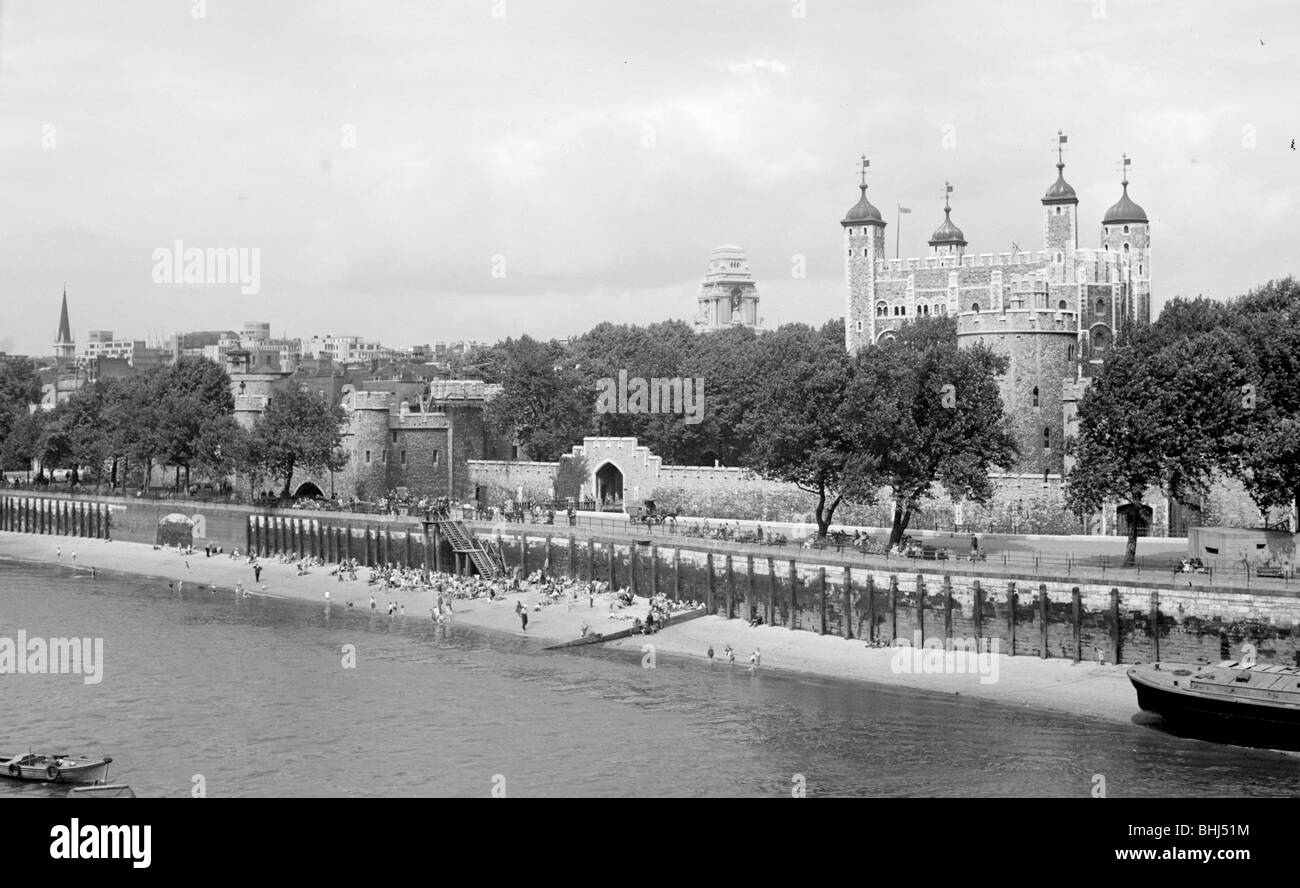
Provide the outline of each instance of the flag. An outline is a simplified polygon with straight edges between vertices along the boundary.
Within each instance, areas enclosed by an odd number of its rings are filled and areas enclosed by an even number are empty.
[[[946,193],[952,193],[953,191],[953,186],[950,185],[952,184],[946,184]]]
[[[898,211],[901,214],[909,214],[912,212],[910,208],[906,208],[899,206]]]
[[[1128,166],[1131,164],[1131,160],[1126,155],[1123,159],[1123,164],[1124,166]]]
[[[1068,139],[1067,135],[1061,134],[1059,137],[1059,144],[1066,144]]]

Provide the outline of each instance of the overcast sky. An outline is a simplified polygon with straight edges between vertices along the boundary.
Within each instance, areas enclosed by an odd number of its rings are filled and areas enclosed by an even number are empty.
[[[1298,269],[1300,139],[1300,4],[1099,0],[885,3],[778,0],[711,2],[484,0],[439,3],[183,0],[119,3],[2,0],[0,32],[0,351],[49,354],[65,282],[78,344],[94,328],[137,339],[266,319],[276,335],[358,334],[395,346],[444,339],[577,334],[601,320],[640,323],[692,315],[711,248],[731,241],[748,249],[767,326],[793,320],[820,323],[842,311],[844,291],[840,219],[857,198],[858,155],[871,157],[870,199],[884,212],[892,254],[898,203],[914,210],[901,224],[902,255],[921,255],[942,214],[943,182],[953,181],[953,217],[976,252],[1042,248],[1041,196],[1055,178],[1055,131],[1069,135],[1066,177],[1080,195],[1081,246],[1097,246],[1103,211],[1119,197],[1119,157],[1132,156],[1130,194],[1152,218],[1154,309],[1174,295],[1231,295]],[[242,294],[239,286],[154,284],[154,251],[180,240],[187,246],[260,249],[260,293]],[[794,256],[805,257],[806,278],[792,275]]]

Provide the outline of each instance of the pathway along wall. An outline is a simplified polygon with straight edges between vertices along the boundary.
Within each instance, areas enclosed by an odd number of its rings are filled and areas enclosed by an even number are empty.
[[[674,600],[704,603],[709,613],[748,620],[759,614],[768,624],[868,641],[921,637],[998,639],[1000,650],[1011,655],[1126,663],[1165,661],[1213,661],[1240,657],[1249,643],[1261,662],[1300,666],[1300,599],[1292,595],[1080,582],[1070,578],[996,579],[930,571],[897,571],[812,563],[799,558],[720,553],[682,545],[641,545],[622,540],[527,534],[511,530],[496,535],[508,565],[526,575],[539,570],[550,577],[602,581],[646,595],[663,594]]]

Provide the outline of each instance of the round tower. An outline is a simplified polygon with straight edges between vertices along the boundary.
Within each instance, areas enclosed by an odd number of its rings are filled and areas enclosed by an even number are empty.
[[[347,463],[342,473],[341,496],[355,496],[364,501],[373,501],[385,495],[389,488],[388,470],[389,466],[390,419],[393,397],[391,392],[351,391],[344,399],[343,406],[349,418],[342,445],[347,454]]]
[[[867,198],[866,172],[870,161],[863,155],[859,200],[847,213],[841,223],[845,237],[847,294],[846,298],[845,331],[846,348],[850,354],[855,354],[860,346],[875,342],[874,299],[877,261],[885,259],[885,224],[880,213]]]

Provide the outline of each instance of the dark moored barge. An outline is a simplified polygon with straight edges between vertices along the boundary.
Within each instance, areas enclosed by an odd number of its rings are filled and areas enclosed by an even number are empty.
[[[1160,714],[1172,728],[1181,733],[1256,746],[1300,749],[1300,669],[1283,666],[1223,661],[1215,665],[1169,663],[1139,664],[1128,670],[1128,676],[1136,690],[1140,709]]]

